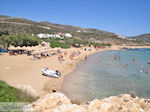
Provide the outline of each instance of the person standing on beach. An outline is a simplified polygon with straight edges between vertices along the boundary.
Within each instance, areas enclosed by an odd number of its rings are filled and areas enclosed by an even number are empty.
[[[85,53],[85,60],[87,60],[87,55]]]
[[[64,54],[66,58],[67,52],[68,51],[64,51]]]

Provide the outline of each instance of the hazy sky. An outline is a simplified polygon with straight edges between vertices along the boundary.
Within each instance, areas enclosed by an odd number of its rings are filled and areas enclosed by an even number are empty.
[[[54,23],[70,25],[79,26],[86,28],[95,28],[121,34],[122,35],[126,36],[130,36],[137,35],[145,33],[150,33],[150,0],[0,0],[0,15],[6,15],[14,17],[22,17],[36,21],[48,21]]]

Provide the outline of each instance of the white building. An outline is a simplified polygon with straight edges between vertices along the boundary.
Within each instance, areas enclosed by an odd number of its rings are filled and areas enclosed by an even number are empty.
[[[65,37],[69,37],[69,38],[73,36],[69,33],[67,33],[66,32]]]
[[[126,38],[126,37],[119,34],[117,34],[119,38],[127,39]]]
[[[76,31],[80,33],[81,31],[80,30]]]
[[[64,37],[59,36],[61,35],[48,34],[40,34],[42,33],[38,34],[38,37],[41,38],[55,38],[64,39]]]

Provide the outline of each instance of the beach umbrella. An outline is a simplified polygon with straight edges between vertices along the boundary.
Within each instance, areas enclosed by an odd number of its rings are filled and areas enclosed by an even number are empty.
[[[22,48],[22,50],[27,50],[27,48],[28,47],[24,46],[20,48]]]
[[[17,45],[16,50],[22,49],[20,46],[18,46]]]
[[[9,49],[11,50],[15,50],[17,49],[13,46],[10,46]]]
[[[35,50],[35,47],[31,47],[29,46],[28,45],[27,50],[31,51]]]

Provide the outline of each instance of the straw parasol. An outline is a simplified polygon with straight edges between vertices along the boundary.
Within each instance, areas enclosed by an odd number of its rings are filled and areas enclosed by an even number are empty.
[[[16,47],[12,46],[10,46],[9,49],[12,50],[16,50]]]
[[[36,50],[35,49],[35,47],[31,47],[29,46],[25,48],[30,51]]]
[[[27,50],[27,48],[28,47],[24,46],[20,48],[22,48],[22,50]]]

